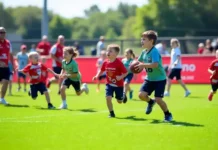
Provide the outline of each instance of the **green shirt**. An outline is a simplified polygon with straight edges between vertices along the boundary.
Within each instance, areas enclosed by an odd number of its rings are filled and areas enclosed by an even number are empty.
[[[122,63],[123,63],[128,72],[129,73],[127,74],[132,73],[129,67],[130,67],[131,62],[132,64],[133,59],[129,59],[129,60],[125,58],[123,60],[122,58]]]
[[[166,78],[166,74],[162,64],[162,60],[161,56],[158,51],[154,46],[150,51],[145,51],[147,50],[142,51],[141,55],[139,56],[138,61],[146,63],[158,63],[158,67],[156,68],[146,68],[147,76],[146,75],[146,80],[153,81],[158,81],[165,80]]]
[[[72,59],[71,60],[68,64],[65,59],[64,61],[63,59],[62,63],[62,67],[66,72],[68,74],[78,73],[77,77],[71,78],[69,78],[70,80],[75,81],[80,81],[81,77],[78,67],[78,65],[76,61]]]

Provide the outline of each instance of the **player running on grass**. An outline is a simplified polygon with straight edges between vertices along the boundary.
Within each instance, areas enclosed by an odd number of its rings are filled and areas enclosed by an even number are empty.
[[[154,46],[156,42],[157,38],[157,33],[154,31],[150,30],[143,33],[142,32],[141,43],[143,48],[146,48],[142,52],[138,59],[141,63],[135,67],[139,70],[146,69],[147,75],[145,80],[141,87],[139,95],[139,98],[143,101],[149,102],[146,110],[146,114],[150,114],[152,111],[154,104],[157,103],[160,107],[164,113],[165,117],[164,120],[167,121],[171,121],[172,119],[172,114],[170,113],[168,108],[166,104],[163,100],[164,93],[166,82],[166,75],[164,69],[162,65],[162,60],[161,56],[158,51]],[[154,90],[156,92],[154,93],[155,99],[151,99],[149,96],[151,95]]]
[[[211,101],[212,101],[213,97],[213,96],[216,92],[218,88],[218,50],[216,50],[216,59],[212,61],[208,69],[208,72],[211,74],[210,79],[212,89],[209,94],[208,96],[208,100]]]
[[[18,70],[22,70],[28,63],[28,59],[29,59],[27,54],[26,52],[27,48],[26,45],[21,45],[21,52],[18,52],[17,54],[17,58]],[[20,79],[23,78],[24,82],[24,92],[26,92],[26,76],[22,73],[18,72],[18,87],[17,91],[20,91],[21,87],[20,83]]]
[[[52,104],[50,100],[50,97],[45,84],[45,78],[46,80],[45,72],[49,72],[56,76],[58,76],[58,75],[54,73],[51,69],[48,68],[44,65],[39,62],[39,54],[36,52],[32,52],[28,54],[30,55],[29,56],[30,64],[29,64],[24,68],[21,70],[19,70],[19,72],[30,76],[30,93],[29,93],[34,100],[37,98],[38,94],[38,92],[45,95],[47,103],[48,103],[48,109],[52,109],[55,108]]]
[[[62,83],[60,93],[61,93],[62,103],[59,108],[62,109],[67,109],[66,94],[65,92],[67,87],[68,88],[69,88],[71,84],[73,86],[75,90],[77,95],[81,95],[84,91],[87,95],[89,91],[87,84],[85,83],[84,83],[81,88],[81,75],[79,71],[78,65],[76,61],[74,59],[77,55],[78,54],[76,49],[72,47],[64,47],[63,54],[64,59],[62,62],[62,68],[63,68],[60,75],[59,74],[60,78],[64,79],[64,81]]]
[[[123,64],[117,57],[120,51],[120,47],[119,46],[115,44],[110,44],[112,45],[108,45],[107,50],[107,54],[108,60],[105,61],[102,66],[100,71],[98,72],[96,76],[93,77],[93,81],[94,80],[98,79],[106,70],[107,85],[106,83],[106,96],[107,106],[109,110],[109,117],[115,117],[115,115],[112,102],[112,98],[115,92],[115,98],[116,98],[118,103],[126,103],[127,101],[127,99],[124,100],[123,89],[123,80],[127,75],[128,73],[124,65]]]
[[[133,62],[135,58],[135,54],[134,54],[133,50],[128,48],[128,49],[125,50],[125,57],[126,58],[122,59],[122,63],[123,63],[128,72],[128,74],[124,79],[124,99],[127,99],[127,95],[126,97],[127,92],[129,92],[129,98],[132,99],[133,95],[133,91],[130,87],[130,85],[129,85],[134,75],[129,68],[131,63]]]
[[[171,55],[171,62],[169,66],[169,68],[170,72],[167,80],[167,90],[164,94],[164,96],[170,96],[170,92],[171,84],[171,79],[172,81],[175,76],[177,81],[178,81],[185,91],[185,97],[187,97],[191,94],[190,91],[189,91],[184,83],[181,78],[182,65],[181,58],[180,44],[178,40],[179,39],[171,39],[171,48],[172,46]]]
[[[14,70],[13,72],[13,67],[11,62],[9,62],[8,65],[10,72],[10,74],[8,86],[8,96],[12,96],[12,88],[13,76]]]
[[[106,59],[107,55],[106,57],[106,51],[102,50],[100,54],[100,58],[98,59],[96,64],[97,70],[98,73],[101,68],[103,63]],[[97,80],[97,87],[96,91],[99,92],[100,90],[100,84],[101,80],[106,78],[106,73],[104,72]]]

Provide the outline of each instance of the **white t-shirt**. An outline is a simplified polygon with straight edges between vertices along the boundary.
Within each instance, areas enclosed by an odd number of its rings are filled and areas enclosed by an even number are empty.
[[[180,56],[181,57],[181,52],[179,47],[175,47],[177,48],[173,48],[171,52],[171,64],[170,65],[172,69],[176,68],[177,69],[181,69],[182,68],[182,64],[181,59],[180,57],[180,60],[176,66],[174,64],[177,60],[177,56]]]
[[[57,50],[57,46],[55,45],[54,44],[50,50],[50,54],[51,54],[55,55]],[[57,67],[56,61],[53,59],[52,60],[52,65],[53,67]]]
[[[97,48],[97,56],[100,56],[101,51],[103,50],[105,46],[104,47],[104,42],[100,41],[97,43],[96,50]]]

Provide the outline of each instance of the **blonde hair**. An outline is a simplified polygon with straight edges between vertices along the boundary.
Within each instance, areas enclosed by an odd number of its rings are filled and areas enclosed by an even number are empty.
[[[171,39],[171,44],[175,43],[178,47],[180,47],[180,43],[178,39],[174,38]]]
[[[36,52],[30,52],[28,55],[29,59],[30,58],[33,56],[37,55],[39,58],[39,54]]]
[[[132,49],[128,48],[124,51],[130,53],[132,57],[132,59],[135,59],[135,55]]]
[[[119,54],[120,50],[120,46],[116,44],[111,44],[107,46],[107,49],[111,49],[110,48],[115,50],[115,52]]]
[[[71,57],[74,58],[78,56],[79,54],[78,50],[74,47],[67,46],[69,47],[64,47],[63,51],[66,51],[73,56]]]

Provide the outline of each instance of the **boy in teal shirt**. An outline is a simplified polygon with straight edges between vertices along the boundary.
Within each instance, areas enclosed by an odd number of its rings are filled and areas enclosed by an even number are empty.
[[[64,59],[62,62],[62,68],[63,68],[60,75],[60,78],[63,78],[64,80],[61,87],[60,94],[61,92],[62,103],[60,107],[60,109],[67,109],[66,94],[65,92],[66,88],[69,88],[71,84],[73,86],[75,90],[77,95],[81,95],[84,91],[87,95],[89,91],[87,84],[85,82],[82,86],[82,88],[80,87],[81,83],[81,75],[79,71],[78,65],[76,61],[74,59],[77,55],[76,51],[74,48],[70,47],[65,47],[64,50]]]
[[[154,46],[156,42],[157,38],[157,33],[154,31],[150,30],[143,33],[142,34],[141,43],[143,48],[146,48],[142,52],[138,59],[139,63],[140,61],[141,63],[135,67],[139,70],[146,69],[147,75],[145,80],[140,90],[139,97],[142,100],[148,102],[148,105],[146,110],[146,114],[150,114],[155,103],[156,103],[160,106],[163,111],[165,116],[164,121],[172,121],[172,114],[170,113],[166,104],[163,100],[166,82],[166,75],[162,64],[162,60],[161,56],[158,51]],[[151,92],[155,91],[155,98],[154,100],[148,97],[153,93]]]

